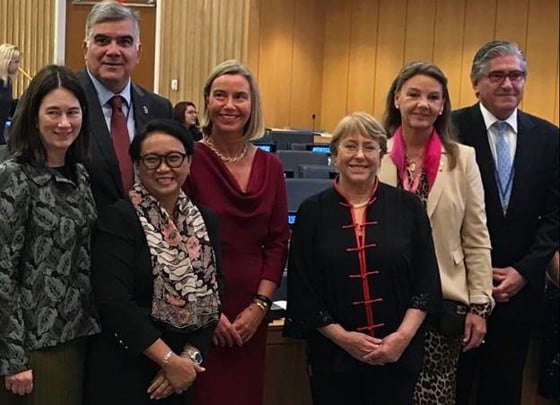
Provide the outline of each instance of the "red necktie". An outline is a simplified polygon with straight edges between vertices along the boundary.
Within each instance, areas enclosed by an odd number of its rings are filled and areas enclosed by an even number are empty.
[[[127,125],[127,117],[122,110],[123,100],[121,96],[115,95],[108,101],[112,108],[111,124],[111,137],[118,161],[121,175],[122,183],[125,193],[132,188],[134,175],[133,165],[128,153],[130,142]]]

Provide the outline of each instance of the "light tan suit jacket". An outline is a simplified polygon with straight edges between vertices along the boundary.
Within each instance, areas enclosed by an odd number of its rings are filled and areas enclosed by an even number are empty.
[[[472,147],[458,145],[457,164],[453,170],[449,170],[448,156],[443,148],[438,172],[427,201],[427,211],[432,228],[432,233],[441,277],[443,297],[464,303],[494,303],[492,296],[492,286],[491,245],[486,220],[483,185],[475,157],[475,152]],[[388,152],[384,157],[378,173],[380,181],[397,187],[397,169],[390,156],[393,141],[389,139]]]

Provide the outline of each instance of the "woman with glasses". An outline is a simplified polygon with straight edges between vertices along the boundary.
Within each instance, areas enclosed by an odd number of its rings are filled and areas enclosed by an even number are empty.
[[[340,173],[333,187],[309,198],[300,205],[291,240],[288,267],[288,305],[284,334],[289,337],[302,338],[307,342],[311,390],[314,405],[347,404],[359,405],[382,404],[403,405],[411,403],[415,384],[422,365],[423,337],[421,326],[427,313],[435,310],[440,302],[440,282],[428,218],[419,200],[409,193],[379,182],[377,174],[386,146],[386,131],[372,116],[365,113],[354,113],[342,119],[335,129],[330,146],[333,160]]]
[[[490,255],[490,241],[486,223],[483,185],[473,149],[455,142],[450,121],[451,107],[445,75],[436,65],[423,62],[411,62],[403,67],[393,82],[386,99],[385,127],[391,136],[379,176],[382,181],[411,192],[422,202],[429,216],[441,280],[444,301],[441,312],[427,321],[424,366],[415,390],[414,404],[447,405],[455,403],[457,361],[461,351],[467,351],[482,344],[486,331],[486,320],[493,306],[492,289],[492,269]]]
[[[185,127],[173,120],[151,120],[142,133],[133,139],[129,151],[138,175],[138,180],[129,193],[129,198],[115,203],[100,214],[94,246],[92,275],[94,294],[104,331],[92,342],[89,357],[86,399],[88,404],[149,404],[156,400],[163,404],[190,404],[190,387],[205,370],[203,360],[210,344],[220,311],[220,250],[216,217],[205,208],[194,204],[180,189],[189,174],[193,152],[193,141]]]

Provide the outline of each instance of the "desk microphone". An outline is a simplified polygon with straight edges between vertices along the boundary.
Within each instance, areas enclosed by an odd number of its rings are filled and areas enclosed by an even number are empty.
[[[316,114],[313,113],[311,117],[312,119],[312,131],[314,134],[315,130],[315,124]]]

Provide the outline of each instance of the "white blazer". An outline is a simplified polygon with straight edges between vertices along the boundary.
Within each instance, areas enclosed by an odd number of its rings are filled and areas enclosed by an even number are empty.
[[[453,170],[449,170],[448,156],[442,146],[442,152],[439,169],[427,200],[427,211],[432,228],[432,232],[441,279],[443,297],[467,304],[474,303],[494,303],[492,296],[492,284],[491,245],[486,220],[483,185],[476,161],[474,148],[458,144],[457,164]],[[380,181],[397,187],[397,169],[389,154],[393,143],[389,139],[388,152],[383,158],[378,174]]]

